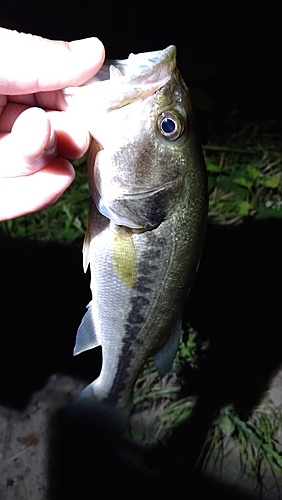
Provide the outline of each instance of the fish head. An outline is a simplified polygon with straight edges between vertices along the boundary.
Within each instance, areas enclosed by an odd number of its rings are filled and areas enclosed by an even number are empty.
[[[131,54],[128,59],[105,64],[94,81],[88,87],[90,105],[87,110],[93,109],[93,114],[86,117],[89,129],[94,139],[88,155],[88,169],[90,192],[99,211],[115,223],[129,227],[149,229],[154,228],[173,213],[178,202],[183,196],[183,190],[190,167],[195,169],[195,157],[201,161],[201,150],[197,149],[194,131],[192,108],[188,90],[177,68],[176,61],[176,47],[170,46],[164,50],[140,54]]]
[[[91,193],[100,212],[117,224],[133,228],[153,229],[174,212],[179,199],[183,198],[182,194],[189,161],[189,149],[194,148],[195,140],[193,136],[191,103],[188,90],[176,66],[176,50],[174,46],[156,53],[150,59],[150,54],[146,55],[150,61],[155,60],[155,64],[144,69],[137,86],[134,77],[130,81],[135,90],[128,99],[129,92],[125,90],[124,99],[122,92],[116,102],[112,102],[105,116],[106,126],[96,131],[95,135],[102,147],[95,157],[89,156],[89,182]],[[138,61],[134,60],[134,70],[128,74],[130,57],[125,66],[125,76],[137,73],[136,65]],[[145,61],[143,55],[140,61]],[[117,68],[123,68],[120,63]]]

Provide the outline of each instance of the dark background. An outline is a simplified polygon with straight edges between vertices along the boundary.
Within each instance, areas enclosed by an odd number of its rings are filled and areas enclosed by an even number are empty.
[[[78,435],[75,442],[71,431],[61,432],[60,451],[52,452],[54,461],[60,457],[58,480],[58,498],[81,499],[93,498],[93,491],[119,491],[121,498],[152,498],[161,493],[164,499],[167,486],[168,498],[183,498],[188,491],[190,498],[233,498],[229,492],[186,475],[203,441],[208,427],[222,404],[233,403],[243,417],[259,400],[282,361],[281,286],[282,225],[280,219],[244,223],[240,228],[227,226],[217,227],[209,225],[201,266],[187,305],[186,317],[204,338],[211,340],[211,349],[199,378],[193,380],[193,374],[187,372],[187,389],[200,395],[193,420],[170,443],[164,475],[140,473],[107,445],[107,454],[99,455],[104,446],[102,433],[98,442],[91,437]],[[219,130],[222,138],[226,128],[239,128],[246,121],[251,121],[272,132],[281,132],[281,37],[282,6],[280,2],[217,2],[157,1],[117,2],[80,0],[73,4],[63,1],[10,0],[0,7],[0,26],[56,39],[71,40],[94,35],[103,40],[108,58],[126,58],[129,53],[161,49],[171,44],[177,45],[179,66],[195,97],[195,105],[203,141],[207,140]],[[80,248],[53,243],[43,244],[0,237],[1,346],[0,357],[0,403],[20,408],[26,404],[33,390],[42,387],[48,376],[55,372],[68,373],[92,380],[98,375],[100,364],[99,348],[73,360],[72,352],[76,331],[90,296],[88,277],[83,275]],[[80,421],[73,426],[81,430],[83,426]],[[84,463],[78,471],[78,460]]]
[[[76,2],[69,2],[62,0],[53,0],[38,2],[34,0],[9,0],[0,6],[0,24],[4,27],[15,29],[55,39],[71,40],[91,36],[98,36],[105,44],[107,57],[112,58],[126,58],[130,52],[138,52],[162,49],[171,44],[176,44],[178,51],[179,66],[188,84],[205,89],[214,104],[217,116],[224,110],[228,110],[232,118],[239,114],[252,118],[280,118],[281,102],[281,59],[282,39],[281,35],[282,7],[281,2],[269,1],[242,2],[238,1],[218,2],[167,0],[110,1],[80,0]]]

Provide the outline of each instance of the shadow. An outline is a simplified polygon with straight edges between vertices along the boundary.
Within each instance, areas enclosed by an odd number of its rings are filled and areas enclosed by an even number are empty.
[[[181,483],[187,472],[193,470],[203,448],[211,423],[224,405],[232,404],[243,420],[260,401],[265,394],[273,377],[282,365],[282,291],[281,287],[282,275],[281,253],[282,249],[282,221],[277,219],[259,221],[251,220],[237,226],[222,226],[208,225],[205,246],[199,271],[187,302],[186,318],[199,333],[202,339],[208,339],[210,344],[204,361],[201,366],[197,377],[191,382],[188,377],[192,370],[188,368],[185,375],[187,382],[186,393],[191,394],[191,386],[198,399],[190,419],[179,427],[172,435],[167,450],[168,459],[166,470]]]
[[[91,420],[85,415],[79,415],[70,406],[58,414],[53,423],[57,430],[50,447],[50,470],[49,482],[50,488],[49,495],[51,500],[60,500],[64,498],[71,500],[91,500],[99,496],[109,499],[120,498],[124,500],[134,499],[139,500],[160,498],[170,500],[176,499],[207,500],[251,500],[252,497],[217,482],[212,479],[206,479],[188,471],[184,475],[181,480],[170,469],[169,474],[164,466],[164,458],[166,454],[161,447],[144,447],[130,441],[116,433],[110,422],[106,423],[99,418],[99,410],[91,415]],[[114,423],[115,416],[113,411],[111,417]]]
[[[219,405],[233,403],[240,414],[245,417],[267,389],[271,379],[282,362],[282,316],[281,312],[282,294],[282,263],[281,259],[282,243],[282,221],[277,219],[255,221],[251,220],[236,226],[208,226],[205,246],[199,271],[187,303],[187,316],[202,338],[209,338],[210,346],[204,369],[201,374],[202,379],[200,393],[213,400],[218,400]]]
[[[71,374],[89,382],[98,376],[101,364],[101,355],[99,349],[83,357],[73,357],[72,353],[77,329],[90,298],[89,276],[83,275],[81,245],[63,245],[56,243],[42,243],[20,239],[11,239],[0,235],[0,281],[1,339],[0,362],[0,404],[20,409],[24,408],[34,391],[42,388],[49,376],[55,373]]]

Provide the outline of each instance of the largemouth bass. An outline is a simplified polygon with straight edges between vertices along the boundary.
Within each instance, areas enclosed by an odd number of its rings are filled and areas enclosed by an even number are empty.
[[[154,356],[156,366],[161,377],[170,369],[178,347],[184,303],[196,272],[203,245],[207,210],[207,194],[206,173],[202,152],[196,137],[193,114],[188,90],[177,68],[175,46],[170,46],[164,50],[130,56],[127,60],[107,62],[89,85],[75,89],[65,89],[65,99],[88,124],[93,140],[88,157],[88,176],[92,201],[88,228],[83,249],[85,271],[90,263],[92,300],[78,330],[74,355],[101,344],[103,360],[100,376],[87,388],[87,394],[112,405],[122,408],[130,406],[135,382],[147,358]]]

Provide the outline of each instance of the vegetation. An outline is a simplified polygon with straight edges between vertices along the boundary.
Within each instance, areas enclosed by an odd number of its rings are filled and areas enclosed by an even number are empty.
[[[281,439],[282,419],[281,410],[276,407],[270,399],[266,398],[262,405],[257,408],[248,419],[241,419],[232,405],[222,407],[211,425],[195,469],[220,472],[222,468],[224,459],[227,454],[233,453],[233,457],[240,465],[241,479],[244,475],[251,479],[254,494],[262,495],[265,489],[264,480],[267,473],[272,479],[279,496],[282,492],[281,488],[282,470],[282,448]],[[182,397],[182,387],[181,370],[184,364],[189,363],[194,370],[198,370],[198,359],[202,357],[202,352],[206,350],[206,345],[199,340],[195,331],[189,327],[188,335],[183,332],[179,349],[171,373],[167,374],[162,380],[159,379],[152,359],[148,361],[136,384],[134,401],[135,411],[139,416],[138,420],[132,417],[131,426],[131,434],[134,439],[150,443],[155,443],[168,438],[176,427],[189,418],[197,402],[197,396]],[[139,419],[143,412],[144,418]]]
[[[210,202],[210,217],[214,217],[219,221],[228,221],[249,216],[258,218],[275,217],[282,217],[282,184],[281,180],[282,174],[281,168],[282,160],[282,144],[280,139],[260,133],[257,127],[251,124],[225,142],[223,147],[211,145],[204,146],[205,157],[209,178]]]
[[[227,445],[229,445],[229,450],[236,450],[241,466],[241,477],[245,474],[251,477],[254,492],[261,495],[264,491],[264,476],[269,470],[277,490],[277,494],[281,493],[282,459],[282,447],[277,440],[277,436],[282,424],[282,415],[269,400],[262,408],[258,408],[254,413],[251,418],[246,421],[240,419],[232,406],[222,408],[218,417],[211,429],[205,446],[202,453],[203,461],[202,468],[209,467],[213,469],[217,466],[221,468],[224,457],[226,453]]]

